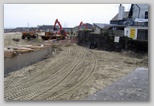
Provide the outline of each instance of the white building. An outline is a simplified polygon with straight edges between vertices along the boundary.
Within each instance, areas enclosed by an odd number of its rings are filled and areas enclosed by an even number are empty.
[[[126,36],[135,40],[148,40],[148,27],[137,27],[133,26],[129,26],[125,28],[124,31],[124,36]]]
[[[130,26],[125,27],[124,32],[124,36],[126,36],[135,40],[148,40],[148,4],[132,4],[130,9],[128,17],[132,19],[134,22],[134,24]]]
[[[131,7],[129,15],[131,19],[132,18],[134,20],[136,19],[134,18],[147,19],[148,19],[148,4],[132,4]]]

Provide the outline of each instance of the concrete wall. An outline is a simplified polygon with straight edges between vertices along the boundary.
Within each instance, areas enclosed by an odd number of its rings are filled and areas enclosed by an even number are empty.
[[[16,56],[12,58],[4,58],[4,74],[7,74],[16,70],[20,69],[24,67],[32,64],[41,60],[42,60],[48,55],[52,54],[53,49],[51,48],[53,47],[47,47],[47,48],[37,51],[23,54]]]

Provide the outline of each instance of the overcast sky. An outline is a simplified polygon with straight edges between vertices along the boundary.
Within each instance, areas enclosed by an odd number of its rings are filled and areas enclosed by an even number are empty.
[[[28,26],[28,22],[30,27],[35,27],[38,25],[53,25],[56,19],[58,19],[63,27],[73,27],[79,25],[80,22],[83,21],[83,23],[92,23],[90,24],[97,23],[109,23],[112,18],[118,13],[119,9],[119,4],[4,4],[4,28],[26,27]],[[125,7],[125,11],[129,11],[130,9],[131,4],[121,4]]]

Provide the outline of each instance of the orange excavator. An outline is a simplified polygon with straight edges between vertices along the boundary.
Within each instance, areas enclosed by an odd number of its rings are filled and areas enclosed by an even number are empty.
[[[42,36],[41,35],[42,39],[46,40],[51,39],[65,39],[67,35],[65,31],[62,27],[59,21],[57,20],[59,19],[56,19],[54,25],[54,29],[53,27],[54,32],[45,32],[45,36]],[[58,24],[60,29],[59,30],[56,28],[56,24]]]
[[[66,39],[65,38],[67,35],[65,31],[62,27],[59,21],[58,20],[57,18],[54,24],[54,29],[52,30],[58,30],[56,28],[56,24],[58,24],[60,28],[58,32],[56,33],[60,35],[61,35],[62,39]]]
[[[84,26],[87,31],[88,28],[86,24],[85,24],[81,21],[78,27],[78,31],[80,28],[80,26],[84,25]]]

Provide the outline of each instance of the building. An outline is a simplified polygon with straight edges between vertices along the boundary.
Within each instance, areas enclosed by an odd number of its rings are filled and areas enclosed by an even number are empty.
[[[146,4],[131,4],[131,6],[130,11],[124,11],[124,7],[120,4],[119,8],[119,12],[111,19],[110,24],[126,25],[129,26],[148,26],[148,5]]]
[[[93,25],[88,23],[83,23],[83,24],[79,26],[76,26],[72,29],[76,32],[80,30],[89,30],[89,31],[93,30]],[[87,28],[86,29],[86,27],[87,27]]]
[[[124,36],[126,36],[135,40],[148,40],[148,5],[146,4],[131,4],[131,7],[129,11],[124,11],[124,7],[120,4],[119,8],[119,12],[111,19],[110,24],[125,25],[124,32]]]
[[[132,18],[134,20],[136,18],[144,19],[148,19],[148,4],[132,4],[129,12],[129,18]]]
[[[124,31],[124,35],[129,37],[135,40],[148,40],[148,5],[146,4],[132,4],[128,15],[128,18],[132,20],[133,21],[133,25],[132,23],[131,25],[126,27]]]
[[[119,6],[119,12],[111,19],[110,24],[115,24],[122,25],[126,25],[126,21],[130,19],[128,19],[129,11],[125,11],[124,12],[125,8],[121,3]]]
[[[4,31],[4,33],[13,32],[14,32],[14,28],[5,28]]]
[[[39,25],[37,26],[39,31],[41,30],[42,31],[47,31],[47,32],[54,29],[54,25]],[[59,28],[57,25],[56,27],[57,31]]]
[[[114,24],[123,25],[125,21],[126,21],[128,17],[129,11],[125,11],[127,12],[124,12],[124,17],[121,19],[120,20],[118,19],[119,13],[116,14],[115,17],[112,18],[110,22],[110,24]]]
[[[88,23],[84,23],[80,26],[78,26],[78,30],[93,30],[93,25]]]
[[[139,27],[131,26],[127,26],[129,27],[125,27],[124,34],[126,36],[135,40],[148,40],[148,27]]]
[[[148,26],[148,5],[146,4],[132,4],[130,10],[128,17],[133,20],[134,20],[134,26]]]
[[[14,30],[17,32],[30,31],[35,31],[39,28],[35,27],[16,27]]]
[[[94,25],[94,33],[97,34],[102,34],[100,33],[104,30],[102,29],[106,29],[110,28],[110,24],[97,23],[92,24]]]
[[[126,25],[111,24],[106,24],[98,23],[94,23],[94,33],[97,34],[105,34],[105,33],[109,35],[110,36],[123,36],[123,34],[124,36],[123,31],[126,26]]]

